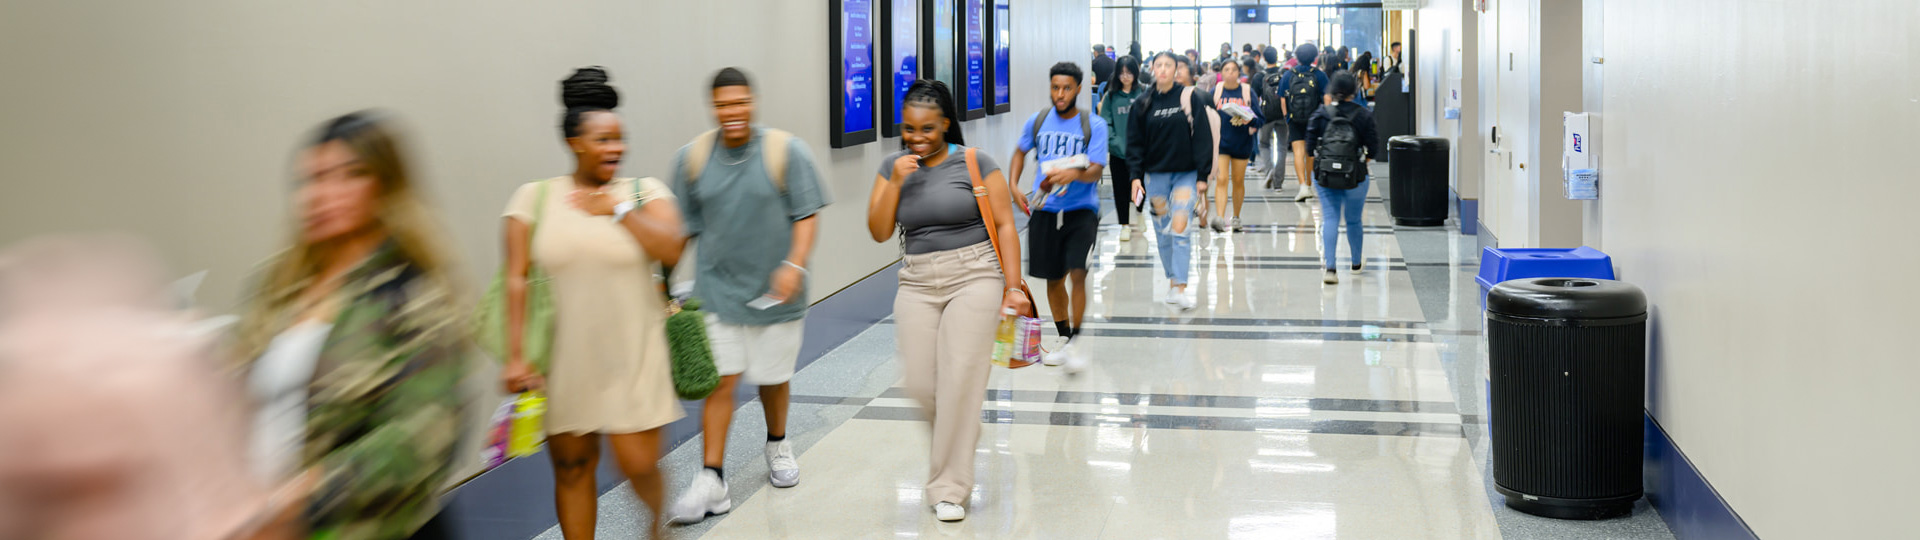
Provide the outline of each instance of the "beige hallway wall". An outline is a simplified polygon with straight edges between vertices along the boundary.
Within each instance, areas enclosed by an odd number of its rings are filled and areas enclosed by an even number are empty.
[[[370,1],[272,2],[217,0],[150,2],[76,0],[6,4],[0,18],[0,246],[49,231],[132,230],[159,245],[178,272],[212,271],[200,299],[211,309],[225,311],[239,299],[249,270],[283,245],[291,154],[308,129],[332,115],[375,106],[398,113],[410,128],[413,158],[477,284],[497,266],[499,214],[515,185],[567,172],[571,162],[558,133],[558,82],[576,66],[605,65],[620,90],[632,148],[623,175],[663,176],[673,150],[713,124],[706,104],[711,73],[723,66],[741,66],[755,78],[760,122],[795,132],[810,144],[838,201],[826,211],[814,265],[816,297],[841,288],[897,260],[897,246],[871,242],[864,225],[866,199],[880,158],[898,146],[897,138],[839,151],[828,149],[827,2],[812,0],[374,2]],[[1046,68],[1056,61],[1088,62],[1088,11],[1084,1],[1026,0],[1012,3],[1014,114],[966,123],[969,140],[1002,160],[1010,151],[1021,117],[1046,107]]]

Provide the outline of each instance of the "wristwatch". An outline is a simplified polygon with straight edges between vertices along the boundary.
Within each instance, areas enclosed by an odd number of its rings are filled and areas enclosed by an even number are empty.
[[[615,205],[613,219],[617,223],[622,222],[629,213],[638,206],[633,200],[623,200]]]

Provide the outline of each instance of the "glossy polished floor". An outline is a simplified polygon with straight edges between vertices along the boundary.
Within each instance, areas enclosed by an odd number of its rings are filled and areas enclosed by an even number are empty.
[[[1321,285],[1316,202],[1294,203],[1292,178],[1281,193],[1250,185],[1243,233],[1195,235],[1194,279],[1201,306],[1184,314],[1159,301],[1167,289],[1148,235],[1121,243],[1109,209],[1095,257],[1085,342],[1094,365],[1079,377],[1041,366],[992,372],[970,516],[960,523],[938,523],[922,499],[930,431],[899,387],[891,320],[868,326],[797,373],[789,432],[801,454],[802,482],[790,490],[767,487],[760,450],[764,422],[757,403],[744,403],[737,414],[727,468],[735,507],[730,514],[669,531],[669,538],[759,539],[778,538],[1286,539],[1291,538],[1672,538],[1644,500],[1631,517],[1602,522],[1558,522],[1512,512],[1489,487],[1483,410],[1484,357],[1475,284],[1476,239],[1459,235],[1457,228],[1394,228],[1377,181],[1365,211],[1365,272],[1349,274],[1343,239],[1340,285]],[[601,504],[600,538],[632,538],[641,526],[637,502],[625,486],[610,486]],[[665,460],[674,497],[698,467],[699,443],[679,445]],[[528,504],[550,504],[547,492],[516,496]],[[537,537],[559,540],[557,527]]]

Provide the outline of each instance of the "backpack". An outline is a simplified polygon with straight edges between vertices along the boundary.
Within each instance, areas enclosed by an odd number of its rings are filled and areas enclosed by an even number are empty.
[[[1082,153],[1092,143],[1091,138],[1090,122],[1087,111],[1080,111],[1077,115],[1082,136]],[[1037,114],[1032,120],[1028,140],[1033,142],[1037,146],[1037,137],[1043,125],[1045,116],[1054,112],[1051,108]],[[1036,151],[1036,161],[1038,156]]]
[[[1190,86],[1183,91],[1180,101],[1181,107],[1189,122],[1190,132],[1198,128],[1194,124],[1194,117],[1191,105],[1196,89]],[[1209,122],[1212,135],[1213,149],[1212,156],[1219,156],[1220,128],[1220,118],[1210,108],[1205,116]],[[1202,182],[1208,179],[1201,179]]]
[[[1316,173],[1316,183],[1329,189],[1354,189],[1364,178],[1361,168],[1364,160],[1363,147],[1350,117],[1340,114],[1337,105],[1327,105],[1330,120],[1315,149],[1313,165]]]
[[[1280,87],[1282,76],[1277,72],[1266,72],[1261,74],[1260,82],[1255,87],[1260,95],[1262,117],[1271,121],[1278,121],[1283,120],[1285,115],[1282,103],[1285,89]]]
[[[786,176],[791,134],[777,129],[765,128],[762,142],[763,164],[769,177],[780,192],[784,194],[786,190]],[[690,145],[682,167],[689,187],[699,179],[711,155],[718,138],[718,129],[706,132],[696,137]]]
[[[1313,75],[1313,70],[1305,72],[1293,71],[1294,75],[1286,91],[1286,98],[1287,110],[1291,113],[1288,118],[1289,122],[1295,124],[1303,124],[1308,122],[1313,112],[1318,110],[1322,103],[1322,90],[1318,86],[1317,80]]]

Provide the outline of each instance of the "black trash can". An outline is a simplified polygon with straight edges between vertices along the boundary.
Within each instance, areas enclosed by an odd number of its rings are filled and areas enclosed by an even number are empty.
[[[1444,138],[1403,135],[1389,138],[1388,148],[1390,171],[1390,211],[1398,226],[1442,226],[1448,215],[1449,159],[1450,142]]]
[[[1647,303],[1643,292],[1630,284],[1612,280],[1581,278],[1534,278],[1505,281],[1492,288],[1487,300],[1487,326],[1491,379],[1491,450],[1497,490],[1505,496],[1509,507],[1531,514],[1562,519],[1601,519],[1629,514],[1642,494]]]

